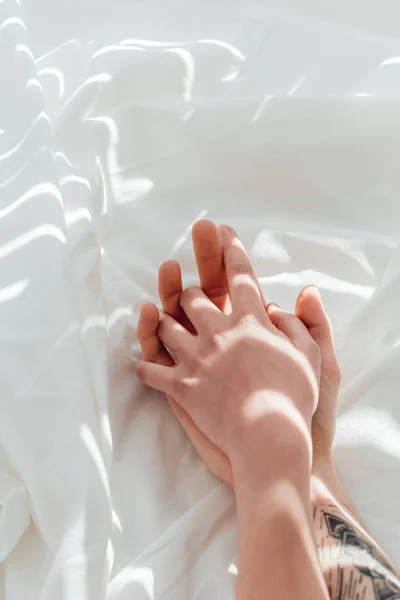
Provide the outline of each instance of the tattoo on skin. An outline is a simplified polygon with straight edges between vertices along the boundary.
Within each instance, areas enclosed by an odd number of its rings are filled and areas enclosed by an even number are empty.
[[[313,513],[319,556],[328,588],[329,595],[332,600],[400,600],[400,575],[395,568],[364,531],[351,514],[333,504],[326,504],[319,506],[315,506]]]

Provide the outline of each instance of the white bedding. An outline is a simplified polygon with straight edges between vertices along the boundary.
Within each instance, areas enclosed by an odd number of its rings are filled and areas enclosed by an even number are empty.
[[[138,354],[135,327],[141,302],[156,298],[156,270],[161,261],[171,256],[182,262],[187,283],[197,279],[190,244],[190,226],[202,216],[236,226],[249,251],[266,295],[290,310],[303,284],[318,283],[333,322],[343,377],[335,458],[342,478],[368,527],[396,562],[400,563],[400,318],[399,190],[400,116],[399,96],[400,42],[387,36],[399,15],[393,3],[384,17],[379,4],[369,3],[367,11],[338,9],[330,23],[313,1],[304,2],[304,14],[296,14],[286,0],[284,13],[268,2],[168,2],[0,0],[0,597],[9,600],[177,600],[234,599],[235,576],[235,513],[232,493],[209,474],[186,439],[161,396],[143,388],[134,378],[132,364]]]

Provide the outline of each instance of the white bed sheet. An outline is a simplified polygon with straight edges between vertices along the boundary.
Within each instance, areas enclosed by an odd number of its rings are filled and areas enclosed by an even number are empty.
[[[341,477],[370,529],[396,562],[400,563],[400,417],[399,386],[400,299],[399,198],[400,109],[399,98],[400,41],[389,37],[398,9],[392,4],[384,18],[379,4],[369,3],[367,11],[339,9],[329,18],[310,0],[295,12],[287,0],[283,12],[270,2],[77,2],[0,0],[0,597],[8,600],[133,599],[194,600],[235,598],[235,513],[232,493],[206,470],[159,395],[143,388],[134,378],[132,364],[138,354],[135,327],[141,302],[156,298],[156,270],[161,261],[172,256],[182,262],[188,284],[197,278],[190,246],[190,227],[197,218],[205,217],[235,225],[247,245],[266,295],[290,310],[303,284],[318,283],[333,322],[343,378],[335,455]]]

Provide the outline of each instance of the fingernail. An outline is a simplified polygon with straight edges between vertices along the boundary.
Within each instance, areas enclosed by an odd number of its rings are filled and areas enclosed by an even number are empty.
[[[230,228],[226,225],[219,225],[218,228],[220,235],[221,238],[225,239],[229,237],[230,237]]]
[[[321,299],[321,294],[319,289],[318,286],[317,286],[313,284],[311,287],[313,287],[317,294],[320,299]]]
[[[271,302],[268,304],[268,308],[272,307],[277,308],[281,310],[282,310],[280,306],[276,303],[275,302]]]

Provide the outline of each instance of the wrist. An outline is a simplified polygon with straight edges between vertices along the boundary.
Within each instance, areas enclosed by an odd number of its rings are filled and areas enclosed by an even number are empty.
[[[354,518],[359,521],[359,517],[356,510],[353,506],[351,501],[336,472],[333,461],[319,463],[317,466],[313,465],[311,481],[311,501],[314,506],[320,506],[326,504],[333,504],[344,507],[346,510],[350,511]]]
[[[310,496],[311,461],[311,449],[308,440],[301,436],[279,429],[277,434],[276,429],[269,431],[268,428],[262,428],[262,436],[258,437],[257,431],[253,431],[247,442],[230,455],[234,484],[234,488],[237,496],[258,495],[281,482],[286,482],[290,487],[298,492],[304,500],[309,502]]]
[[[315,598],[328,598],[325,594],[325,584],[318,560],[312,527],[311,509],[308,485],[308,493],[301,493],[290,479],[283,479],[260,486],[257,491],[244,487],[235,488],[237,503],[239,576],[237,590],[237,598],[249,598],[246,579],[253,578],[263,582],[261,597],[275,598],[276,596],[288,598],[300,597]],[[258,553],[252,556],[248,553],[251,547],[256,548]]]

